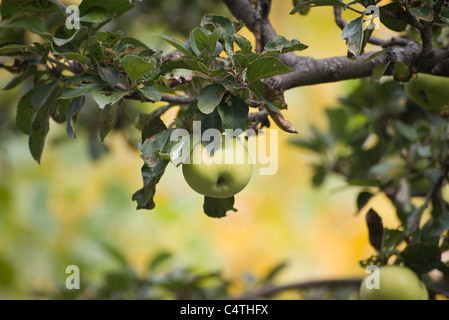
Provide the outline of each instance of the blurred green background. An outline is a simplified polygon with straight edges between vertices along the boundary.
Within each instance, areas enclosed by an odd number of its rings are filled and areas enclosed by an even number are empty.
[[[110,152],[102,155],[95,161],[89,156],[89,137],[85,131],[77,130],[77,139],[69,139],[65,132],[65,126],[52,122],[40,166],[33,160],[28,150],[27,137],[14,129],[15,106],[26,88],[25,83],[11,91],[0,91],[0,299],[33,299],[36,292],[52,292],[65,286],[67,265],[76,265],[80,268],[82,285],[101,283],[107,273],[121,269],[124,263],[138,275],[147,275],[149,263],[162,252],[170,252],[170,262],[158,272],[162,273],[188,266],[197,273],[218,271],[231,282],[230,294],[238,295],[247,290],[252,279],[263,277],[282,262],[288,263],[276,279],[277,284],[340,278],[362,277],[366,274],[357,262],[375,253],[368,243],[367,231],[363,214],[356,215],[355,197],[358,190],[345,187],[345,182],[332,177],[319,190],[311,187],[311,165],[314,159],[310,154],[289,144],[292,135],[279,131],[279,170],[272,176],[255,175],[246,189],[236,196],[236,211],[221,219],[208,218],[202,211],[203,197],[193,192],[184,181],[180,168],[169,166],[157,188],[155,210],[138,212],[130,196],[142,186],[140,169],[142,164],[137,147],[138,131],[131,130],[130,137],[135,138],[134,145],[118,133],[112,133],[104,141]],[[221,1],[145,1],[108,28],[118,28],[154,48],[161,48],[166,52],[173,50],[150,33],[162,32],[183,40],[205,13],[223,14],[232,17]],[[310,47],[300,54],[320,58],[346,54],[346,46],[329,8],[314,8],[307,16],[289,15],[292,5],[290,1],[274,1],[270,17],[275,30],[289,39],[298,39]],[[298,130],[298,135],[308,136],[311,124],[321,128],[327,127],[324,109],[332,107],[355,83],[351,81],[320,85],[289,90],[285,94],[289,109],[283,114]],[[393,212],[384,198],[375,197],[371,206],[382,213],[386,228],[396,224]],[[133,105],[141,112],[147,112],[161,105],[142,104],[137,102]],[[13,76],[1,71],[0,87],[4,87]],[[241,33],[253,40],[254,36],[245,28]],[[164,117],[168,122],[174,115],[175,110]],[[377,35],[382,36],[383,30],[376,30]],[[75,0],[65,4],[77,4]]]

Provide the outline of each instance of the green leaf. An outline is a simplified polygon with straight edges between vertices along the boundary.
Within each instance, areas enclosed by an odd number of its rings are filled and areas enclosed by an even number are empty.
[[[403,137],[408,140],[413,142],[418,140],[418,134],[415,129],[411,126],[399,120],[398,119],[395,123],[398,133]]]
[[[180,69],[174,69],[172,73],[161,76],[158,80],[158,84],[163,85],[165,85],[170,88],[174,88],[179,85],[187,82],[192,81],[195,74],[197,75],[199,74],[192,70],[179,68]]]
[[[149,138],[154,136],[162,132],[167,130],[167,128],[163,121],[160,119],[160,115],[155,115],[151,114],[146,120],[143,129],[142,127],[142,131],[141,138],[142,144]]]
[[[104,142],[104,140],[108,134],[115,126],[116,125],[119,113],[119,104],[115,103],[111,105],[110,105],[105,109],[106,111],[106,117],[103,122],[100,129],[100,138],[101,142]]]
[[[170,44],[177,49],[183,53],[187,56],[191,58],[196,58],[194,54],[185,46],[180,42],[178,40],[174,39],[173,38],[163,34],[154,34]]]
[[[161,93],[155,88],[150,86],[146,86],[138,89],[141,94],[151,101],[155,102],[161,100]]]
[[[19,129],[24,133],[28,135],[31,133],[31,128],[32,122],[37,110],[32,106],[31,100],[34,90],[30,90],[24,95],[23,95],[18,104],[16,118],[16,124]]]
[[[118,68],[113,65],[109,65],[111,66],[104,67],[99,64],[97,66],[98,73],[102,80],[108,83],[113,87],[116,85],[119,79],[119,73]]]
[[[156,152],[164,152],[171,141],[169,140],[172,130],[165,130],[145,140],[141,149],[141,156],[145,163],[142,168],[142,174],[144,186],[136,192],[133,195],[132,199],[137,202],[137,209],[145,209],[152,210],[155,206],[154,197],[156,190],[156,185],[160,180],[169,162],[168,160],[154,156]]]
[[[99,7],[104,9],[109,14],[116,18],[126,12],[134,8],[133,1],[127,0],[83,0],[79,6],[80,11],[80,15],[83,16],[88,13],[91,8],[95,7]]]
[[[233,36],[236,32],[234,26],[232,22],[228,17],[220,15],[207,14],[202,18],[200,26],[207,28],[212,31],[216,29],[220,29],[222,38],[223,37],[225,45],[225,50],[229,56],[234,52],[233,43]]]
[[[217,41],[220,39],[221,33],[221,28],[216,29],[212,32],[206,29],[197,27],[191,31],[189,39],[190,39],[190,44],[193,50],[198,57],[204,50],[206,55],[209,57],[213,55],[217,45]]]
[[[14,88],[28,78],[33,75],[37,73],[37,69],[36,65],[28,64],[28,65],[25,71],[18,76],[14,78],[10,81],[7,84],[3,89],[4,90],[9,90]]]
[[[342,32],[342,39],[345,39],[347,44],[348,50],[354,57],[358,57],[362,51],[363,37],[363,15],[358,18],[353,20],[345,26]]]
[[[131,81],[134,82],[142,77],[153,69],[156,65],[156,61],[153,57],[148,61],[147,61],[136,55],[128,54],[121,61],[121,63]]]
[[[252,51],[252,45],[250,41],[244,37],[238,34],[234,34],[233,37],[234,42],[238,45],[243,53],[248,53]]]
[[[291,15],[309,8],[323,6],[344,7],[347,5],[341,1],[337,0],[311,0],[309,1],[305,1],[295,6],[295,7],[290,13]]]
[[[149,264],[149,268],[147,268],[151,271],[155,271],[162,263],[166,261],[172,257],[172,254],[166,251],[162,251],[158,253],[157,254],[154,258],[152,258]]]
[[[433,21],[435,14],[433,8],[428,4],[424,3],[420,3],[420,5],[415,7],[411,7],[407,10],[414,16],[418,19],[424,20],[427,21]]]
[[[404,232],[399,230],[389,229],[385,228],[383,234],[384,234],[382,246],[383,250],[388,250],[397,246],[398,245],[404,240],[405,236]]]
[[[284,64],[278,59],[274,57],[269,56],[267,57],[265,56],[252,61],[248,67],[246,77],[247,75],[248,82],[252,82],[274,76],[288,73],[292,71],[292,69],[288,67]]]
[[[237,97],[229,96],[230,97],[227,101],[223,101],[219,104],[217,109],[221,119],[222,125],[224,130],[229,129],[233,130],[240,129],[245,132],[246,128],[246,122],[248,115],[249,110],[249,106],[242,100]]]
[[[52,40],[55,45],[61,47],[70,42],[75,38],[81,29],[76,29],[74,33],[68,38],[59,38],[55,36],[53,36]],[[77,57],[81,56],[80,55],[79,53]],[[84,58],[86,61],[87,62],[87,58]]]
[[[39,109],[48,99],[56,88],[59,82],[59,79],[58,79],[38,87],[34,90],[31,101],[33,106],[37,109]]]
[[[226,90],[222,85],[218,83],[214,83],[209,85],[202,89],[199,95],[198,100],[198,108],[201,112],[205,114],[209,114],[213,112],[220,102],[221,101]]]
[[[287,40],[285,37],[277,35],[273,40],[268,42],[265,46],[263,51],[262,54],[272,55],[276,55],[289,52],[306,50],[305,49],[309,47],[308,46],[301,43],[297,40],[295,39],[291,40]]]
[[[15,19],[6,24],[2,23],[0,27],[15,27],[24,28],[31,32],[32,33],[37,34],[41,36],[50,36],[50,32],[46,25],[42,22],[39,18],[30,16],[24,16]]]
[[[88,94],[95,90],[100,90],[106,87],[107,85],[99,76],[95,75],[81,75],[75,76],[70,78],[65,81],[64,86],[63,93],[60,98],[63,99],[71,99]]]
[[[406,22],[400,19],[391,18],[389,17],[385,17],[384,15],[380,15],[379,19],[380,19],[381,23],[389,29],[397,32],[401,32],[405,30],[407,26]],[[397,3],[396,2],[392,2],[382,7],[383,10],[396,14],[403,10],[401,6]]]
[[[0,14],[1,12],[2,19],[8,19],[14,16],[18,15],[22,15],[25,13],[49,13],[61,10],[56,4],[49,0],[41,0],[37,1],[31,0],[3,0],[1,3]]]
[[[215,218],[221,218],[226,216],[227,211],[232,211],[237,212],[237,209],[234,208],[234,198],[233,196],[228,198],[213,198],[206,196],[205,197],[203,207],[204,213],[210,217]]]
[[[383,237],[383,229],[384,231],[382,220],[375,210],[371,209],[367,212],[366,217],[366,221],[368,229],[369,235],[369,240],[371,244],[377,251],[381,250],[382,241]]]
[[[369,192],[363,191],[359,193],[356,203],[357,203],[357,212],[360,212],[365,206],[368,202],[373,196],[373,194]]]
[[[410,71],[408,65],[402,62],[398,62],[394,63],[394,73],[398,80],[401,81],[408,81],[410,77]]]
[[[36,49],[34,44],[27,45],[11,44],[0,47],[0,55],[3,56],[13,56],[28,55],[32,55],[36,54]]]
[[[401,252],[401,256],[405,264],[409,267],[414,270],[418,273],[426,273],[430,271],[436,267],[440,261],[441,252],[437,246],[432,244],[426,243],[411,243]]]
[[[41,156],[44,148],[46,136],[49,131],[49,120],[51,115],[53,111],[56,106],[55,99],[58,97],[53,97],[47,99],[37,111],[35,116],[32,122],[28,145],[32,156],[39,164],[40,162]],[[32,100],[36,93],[40,89],[36,89],[32,96]]]
[[[88,58],[78,53],[72,52],[65,52],[61,53],[53,52],[55,56],[59,56],[57,55],[63,56],[69,59],[75,60],[84,64],[88,62]]]
[[[371,77],[370,79],[371,83],[379,81],[385,73],[390,63],[391,62],[388,62],[384,64],[379,64],[374,67],[372,73]]]
[[[82,16],[81,16],[79,20],[83,22],[94,23],[101,23],[107,20],[109,16],[108,12],[103,8],[99,7],[93,7],[88,9],[86,13]]]
[[[67,135],[71,138],[76,138],[75,130],[75,126],[77,121],[78,115],[84,105],[85,101],[85,97],[81,96],[76,98],[71,101],[69,107],[67,111],[66,120],[67,125],[66,129]]]
[[[115,90],[96,90],[92,91],[92,96],[95,102],[99,105],[100,109],[104,109],[106,105],[111,105],[115,104],[123,98],[128,92],[114,89]]]

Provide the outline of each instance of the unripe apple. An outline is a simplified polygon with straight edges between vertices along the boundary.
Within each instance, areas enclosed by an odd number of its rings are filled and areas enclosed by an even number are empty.
[[[221,144],[213,154],[209,154],[209,150],[201,143],[197,143],[193,148],[190,157],[190,163],[183,163],[182,168],[184,177],[189,186],[195,191],[203,195],[214,198],[227,198],[232,196],[243,190],[249,182],[252,175],[252,169],[253,165],[248,151],[239,138],[227,138],[223,135]]]
[[[449,78],[447,77],[437,76],[428,74],[420,73],[417,79],[411,78],[405,85],[406,91],[410,99],[422,107],[434,111],[439,111],[444,106],[449,104]]]
[[[370,281],[376,281],[375,274],[366,276],[363,280],[359,292],[361,300],[428,300],[429,298],[427,289],[425,285],[411,269],[403,266],[391,265],[383,266],[378,269],[378,288],[372,287],[373,283],[369,284]]]

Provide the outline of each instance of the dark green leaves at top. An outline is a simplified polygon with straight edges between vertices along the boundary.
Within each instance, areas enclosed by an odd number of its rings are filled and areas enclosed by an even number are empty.
[[[213,218],[221,218],[226,216],[227,211],[232,211],[236,212],[238,210],[234,208],[234,198],[233,196],[229,198],[213,198],[206,196],[205,196],[203,208],[205,214]]]
[[[248,82],[251,82],[291,72],[293,70],[284,64],[278,59],[274,57],[268,56],[264,56],[257,59],[250,63],[248,67],[247,74],[246,74]]]
[[[83,0],[79,7],[81,16],[84,16],[90,10],[94,7],[99,7],[104,8],[107,13],[114,17],[117,17],[130,10],[134,8],[133,1],[127,0]]]
[[[211,114],[218,105],[222,99],[225,92],[225,88],[219,83],[215,83],[209,85],[202,89],[199,95],[198,100],[198,108],[201,112],[205,114]]]
[[[28,17],[22,16],[24,17],[18,17],[6,24],[2,23],[0,27],[13,27],[24,28],[31,32],[32,33],[37,34],[41,36],[50,36],[50,32],[46,25],[42,22],[39,18],[30,16],[30,17],[26,16]]]
[[[60,10],[60,9],[56,4],[49,0],[41,0],[37,1],[27,0],[3,0],[1,3],[0,12],[3,19],[8,19],[12,17],[26,13],[34,13],[32,14],[54,12]]]
[[[285,37],[277,35],[273,40],[268,42],[266,44],[262,53],[264,54],[271,55],[276,55],[288,52],[305,50],[308,46],[301,43],[297,40],[295,39],[291,40],[287,40]]]

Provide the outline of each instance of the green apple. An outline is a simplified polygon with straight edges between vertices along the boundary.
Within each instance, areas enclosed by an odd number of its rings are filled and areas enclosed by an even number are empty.
[[[376,280],[374,279],[376,275],[374,273],[365,277],[362,282],[359,293],[361,300],[429,300],[428,292],[425,285],[411,269],[403,266],[391,265],[383,266],[378,269],[378,288],[372,287]]]
[[[223,135],[222,142],[212,155],[209,154],[209,150],[201,143],[197,143],[193,148],[190,157],[190,163],[183,163],[182,168],[184,177],[189,186],[195,191],[203,195],[214,198],[227,198],[232,196],[243,190],[249,182],[252,175],[252,171],[253,165],[247,149],[239,138],[227,138]]]
[[[422,73],[420,73],[417,79],[411,78],[405,85],[406,91],[410,99],[422,107],[434,111],[439,111],[444,106],[449,104],[449,77],[436,76]]]

